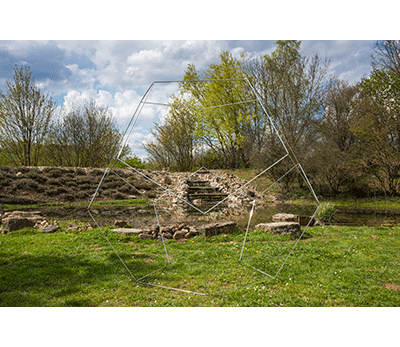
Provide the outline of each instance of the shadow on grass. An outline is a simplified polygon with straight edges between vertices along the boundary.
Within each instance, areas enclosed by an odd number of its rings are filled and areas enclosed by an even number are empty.
[[[0,252],[0,306],[34,306],[38,307],[45,306],[98,306],[103,299],[106,292],[112,290],[115,286],[116,277],[128,273],[114,254],[108,252],[100,256],[87,254],[77,255],[45,255],[35,256],[27,254],[15,255]],[[155,271],[155,264],[144,264],[139,260],[131,262],[131,266],[136,266],[146,267],[146,272]],[[121,254],[124,259],[133,258],[130,254]]]

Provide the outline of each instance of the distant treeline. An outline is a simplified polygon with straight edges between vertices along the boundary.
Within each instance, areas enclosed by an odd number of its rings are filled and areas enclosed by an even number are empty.
[[[150,168],[168,167],[175,171],[190,171],[203,165],[211,169],[266,168],[285,154],[285,149],[276,132],[280,135],[290,154],[300,162],[318,193],[327,196],[346,194],[353,196],[394,195],[399,194],[400,170],[400,40],[377,41],[371,59],[372,73],[354,85],[329,74],[329,61],[318,56],[302,56],[300,41],[277,41],[274,52],[251,60],[244,53],[238,58],[228,51],[221,52],[219,61],[201,72],[193,65],[189,64],[177,95],[173,96],[168,113],[162,124],[155,124],[152,132],[155,140],[145,145],[149,160],[145,163],[132,154],[129,159],[132,165]],[[7,93],[0,93],[0,164],[23,165],[80,166],[105,167],[119,148],[121,137],[111,112],[106,106],[100,106],[91,101],[64,111],[55,121],[55,104],[51,95],[44,95],[35,85],[29,68],[16,66],[14,79],[7,82]],[[301,189],[304,184],[298,172],[294,170],[280,181],[288,190]],[[294,163],[283,162],[267,172],[274,179],[281,178]],[[131,154],[127,146],[123,151],[126,158]]]
[[[274,129],[274,124],[292,156],[299,161],[319,193],[328,196],[343,194],[366,196],[381,194],[399,194],[400,157],[400,41],[380,41],[376,43],[371,61],[373,69],[370,76],[353,85],[329,74],[329,60],[323,60],[316,54],[310,57],[303,56],[300,51],[301,41],[276,41],[276,48],[272,53],[256,59],[247,59],[245,53],[238,59],[227,51],[221,52],[219,62],[211,65],[201,74],[193,65],[189,65],[179,91],[171,104],[170,110],[163,124],[156,124],[153,133],[156,141],[146,145],[150,163],[180,171],[186,171],[202,165],[212,168],[266,168],[284,155],[285,150]],[[302,188],[303,182],[298,171],[294,170],[281,180],[288,190]],[[290,161],[281,163],[269,171],[273,179],[278,179],[294,165]],[[262,103],[246,101],[259,98]],[[215,108],[216,104],[227,106]]]

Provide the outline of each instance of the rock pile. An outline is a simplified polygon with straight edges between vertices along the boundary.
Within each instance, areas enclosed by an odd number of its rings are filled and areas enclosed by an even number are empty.
[[[23,228],[30,227],[36,228],[40,232],[46,233],[53,232],[59,229],[59,227],[57,223],[50,224],[41,214],[41,211],[33,211],[31,212],[21,211],[6,212],[2,217],[2,222],[3,226],[1,230],[2,233],[7,233],[15,231]]]
[[[177,225],[167,225],[160,228],[158,224],[153,225],[147,228],[142,229],[130,228],[127,227],[123,228],[116,228],[112,230],[122,234],[137,234],[140,239],[147,240],[153,240],[162,241],[162,237],[165,241],[166,239],[183,240],[188,239],[196,236],[203,235],[207,237],[222,234],[234,233],[236,226],[236,222],[227,222],[211,223],[200,227],[190,226],[184,223]]]
[[[161,229],[158,224],[153,225],[148,228],[142,230],[142,232],[138,235],[140,239],[148,240],[155,239],[161,241],[163,236],[164,239],[173,239],[177,240],[186,239],[199,235],[200,233],[196,228],[188,226],[183,223],[177,226],[175,225],[162,226]]]
[[[211,172],[207,170],[199,171],[193,174],[185,173],[174,173],[163,171],[164,172],[140,170],[145,174],[152,179],[162,184],[175,195],[167,194],[164,190],[160,189],[158,196],[159,197],[163,194],[163,199],[179,206],[185,207],[186,203],[184,201],[191,203],[189,195],[189,181],[204,181],[208,182],[210,187],[216,188],[220,193],[227,194],[231,194],[246,183],[246,181],[235,176],[235,175],[219,171]],[[226,201],[229,207],[241,206],[246,203],[251,202],[256,194],[255,188],[250,185],[230,196]]]

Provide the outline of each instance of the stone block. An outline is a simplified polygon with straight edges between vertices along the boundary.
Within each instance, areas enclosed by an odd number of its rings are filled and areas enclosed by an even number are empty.
[[[261,229],[272,234],[282,234],[297,235],[301,234],[301,230],[300,225],[298,222],[275,222],[271,223],[262,223],[255,226],[255,229]]]

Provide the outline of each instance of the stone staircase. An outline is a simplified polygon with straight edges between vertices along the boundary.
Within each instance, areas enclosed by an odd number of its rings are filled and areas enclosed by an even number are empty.
[[[189,199],[194,205],[209,206],[211,207],[228,196],[228,194],[220,192],[219,188],[215,187],[211,187],[210,182],[202,180],[197,180],[195,181],[188,181],[187,183],[189,187],[188,190]]]

